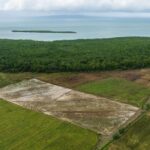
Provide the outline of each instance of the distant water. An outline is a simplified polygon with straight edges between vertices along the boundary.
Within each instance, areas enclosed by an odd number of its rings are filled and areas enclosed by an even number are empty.
[[[27,17],[15,19],[0,19],[0,39],[28,39],[46,41],[59,40],[78,39],[107,38],[114,37],[135,36],[150,36],[150,18],[117,18],[111,17],[113,18],[106,17],[108,18],[100,17],[74,17],[56,16],[50,17],[46,16],[48,17]],[[76,34],[65,34],[37,33],[14,33],[10,32],[13,30],[43,30],[64,31],[74,31],[78,33]]]

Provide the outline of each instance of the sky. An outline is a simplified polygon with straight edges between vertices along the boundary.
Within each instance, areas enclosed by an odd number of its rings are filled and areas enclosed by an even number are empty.
[[[121,12],[132,13],[142,13],[147,14],[145,13],[150,13],[150,0],[0,0],[0,11],[6,11],[4,12],[11,11],[37,11],[56,12],[68,12],[79,13],[77,12],[83,13],[87,12],[96,14],[106,12],[113,12],[117,13]]]

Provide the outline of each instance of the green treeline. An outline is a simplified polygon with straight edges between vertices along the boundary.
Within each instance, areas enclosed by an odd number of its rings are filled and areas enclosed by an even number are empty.
[[[103,70],[130,69],[150,67],[150,38],[138,38],[122,38],[106,39],[84,40],[64,41],[44,42],[24,40],[0,40],[0,71],[3,72],[59,72],[64,71],[62,72],[69,71],[98,71]]]

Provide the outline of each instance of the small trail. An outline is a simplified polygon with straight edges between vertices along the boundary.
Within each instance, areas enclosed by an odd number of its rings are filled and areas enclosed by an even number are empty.
[[[99,135],[99,138],[97,143],[94,149],[92,150],[101,150],[110,140],[111,142],[112,137],[110,136],[105,136]]]

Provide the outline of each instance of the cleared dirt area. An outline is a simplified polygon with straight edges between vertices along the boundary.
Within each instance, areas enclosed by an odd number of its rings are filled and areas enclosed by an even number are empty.
[[[83,93],[69,89],[58,86],[52,84],[46,83],[36,79],[32,79],[30,80],[25,80],[19,83],[10,85],[6,87],[0,89],[0,98],[5,99],[11,102],[33,110],[40,111],[46,114],[51,115],[60,119],[68,121],[85,128],[87,128],[103,135],[108,136],[115,132],[116,130],[127,122],[139,113],[139,108],[126,104],[118,103],[102,97],[99,97],[88,94]]]
[[[51,83],[66,87],[75,89],[75,87],[88,82],[95,81],[108,78],[123,78],[128,80],[131,81],[141,84],[145,86],[150,87],[150,69],[136,69],[138,70],[134,70],[116,71],[94,72],[70,73],[64,73],[58,74],[60,73],[48,74],[39,74],[34,76],[34,78],[40,79],[40,80]]]

